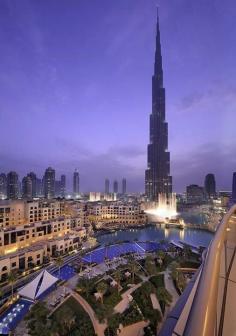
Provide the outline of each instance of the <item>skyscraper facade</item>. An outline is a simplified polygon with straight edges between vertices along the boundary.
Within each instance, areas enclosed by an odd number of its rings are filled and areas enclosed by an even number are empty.
[[[32,197],[33,184],[32,181],[31,177],[29,175],[29,174],[23,178],[22,181],[22,198],[27,199],[31,199]]]
[[[125,195],[126,193],[126,180],[124,177],[122,180],[122,194]]]
[[[37,195],[37,177],[35,173],[34,172],[30,172],[27,176],[29,176],[32,182],[32,197],[36,197]]]
[[[158,200],[158,194],[164,194],[169,195],[172,191],[172,178],[170,175],[170,154],[168,151],[168,125],[165,119],[165,89],[163,86],[163,74],[162,61],[161,48],[159,24],[159,18],[157,14],[157,22],[156,45],[154,69],[154,74],[152,78],[152,112],[150,116],[150,142],[148,146],[147,155],[148,166],[145,172],[145,192],[149,200]]]
[[[113,191],[114,193],[118,193],[118,182],[116,179],[113,184]]]
[[[80,182],[79,173],[77,169],[76,169],[73,175],[73,193],[76,198],[79,194],[80,188]]]
[[[236,172],[233,173],[232,189],[232,198],[235,202],[236,200]]]
[[[108,194],[109,192],[110,187],[110,183],[109,179],[105,179],[105,194]]]
[[[54,198],[55,194],[55,170],[50,167],[46,169],[43,179],[44,181],[44,194],[45,198],[50,199]]]
[[[12,171],[7,174],[7,198],[10,199],[17,199],[19,196],[19,187],[18,174],[16,172]]]
[[[39,197],[43,195],[43,184],[41,179],[40,178],[36,178],[36,197]]]
[[[60,186],[60,195],[61,197],[65,197],[66,191],[66,177],[65,175],[61,175]]]
[[[210,173],[206,175],[204,184],[205,188],[205,192],[208,198],[213,197],[216,195],[216,185],[215,178],[214,174]]]
[[[7,196],[7,178],[6,174],[2,173],[1,175],[0,173],[0,199],[5,199]]]

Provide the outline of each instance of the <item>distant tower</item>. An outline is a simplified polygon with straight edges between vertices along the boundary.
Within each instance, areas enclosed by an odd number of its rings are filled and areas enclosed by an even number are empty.
[[[113,184],[113,191],[114,193],[118,193],[118,182],[116,179]]]
[[[235,202],[236,200],[236,172],[233,173],[232,189],[232,198]]]
[[[159,23],[159,18],[157,14],[156,50],[155,55],[154,74],[152,78],[152,112],[150,116],[150,141],[148,147],[147,156],[148,166],[145,175],[145,192],[149,200],[157,201],[159,194],[166,194],[167,198],[172,191],[172,178],[170,175],[170,154],[168,150],[168,125],[165,119],[165,89],[163,86],[163,75],[162,60],[160,36]]]
[[[28,175],[26,176],[22,179],[22,198],[27,199],[31,199],[32,197],[33,184],[32,181],[31,177]]]
[[[50,167],[46,169],[44,176],[44,194],[45,198],[50,199],[54,198],[55,196],[55,170]]]
[[[7,198],[10,199],[17,199],[19,196],[19,187],[18,174],[16,172],[12,171],[7,174]]]
[[[60,195],[61,197],[65,197],[66,191],[66,177],[65,175],[61,175],[60,186]]]
[[[31,178],[32,184],[32,197],[36,197],[37,193],[37,178],[35,173],[34,172],[30,172],[27,176]]]
[[[73,175],[73,192],[75,197],[77,197],[79,195],[80,189],[80,179],[78,170],[76,169]]]
[[[59,180],[55,180],[55,195],[53,196],[58,197],[60,197],[61,196],[60,192],[61,194],[61,181]]]
[[[216,195],[216,185],[215,178],[214,174],[210,173],[206,175],[205,180],[204,187],[205,185],[205,191],[208,198],[213,197]]]
[[[42,188],[43,183],[41,179],[40,178],[36,178],[36,197],[42,196],[43,194],[43,186]]]
[[[109,194],[110,184],[110,183],[109,179],[105,179],[105,194]]]
[[[126,180],[124,177],[122,180],[122,194],[125,195],[126,193]]]
[[[0,199],[5,199],[7,196],[7,178],[6,174],[2,173],[1,175],[0,173]]]

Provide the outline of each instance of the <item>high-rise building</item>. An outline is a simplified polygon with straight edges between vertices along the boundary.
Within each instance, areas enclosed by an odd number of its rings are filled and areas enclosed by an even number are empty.
[[[216,185],[215,178],[214,174],[210,173],[206,175],[204,184],[205,188],[205,191],[208,198],[213,197],[216,195]]]
[[[29,176],[31,178],[32,184],[32,197],[36,197],[37,193],[37,177],[35,173],[34,172],[30,172],[27,176]]]
[[[7,174],[7,198],[10,199],[17,199],[19,196],[19,187],[18,174],[16,172],[12,171]]]
[[[118,193],[118,182],[116,179],[113,184],[113,191],[114,193]]]
[[[0,173],[0,199],[5,199],[7,196],[7,178],[6,174],[2,173],[1,175]]]
[[[65,197],[66,191],[66,177],[65,175],[61,175],[60,186],[60,195],[61,197]]]
[[[80,182],[79,173],[77,169],[76,169],[73,175],[73,193],[76,198],[79,194],[80,188]]]
[[[60,197],[61,195],[60,196],[61,188],[61,181],[59,180],[55,180],[55,197]]]
[[[40,178],[36,178],[36,197],[39,197],[43,195],[43,189],[42,184],[43,186],[42,180]]]
[[[236,201],[236,172],[233,173],[232,189],[232,199]]]
[[[203,187],[193,184],[188,186],[187,185],[186,190],[187,202],[190,203],[195,204],[193,203],[199,204],[203,203],[205,200],[205,192]]]
[[[49,199],[54,198],[55,194],[55,170],[52,168],[50,167],[46,169],[43,180],[44,180],[44,194],[45,198]]]
[[[168,125],[165,119],[165,89],[163,86],[163,76],[162,61],[161,48],[159,24],[159,18],[157,14],[156,48],[155,55],[154,74],[152,78],[152,112],[150,116],[150,142],[148,146],[148,151],[147,156],[148,166],[145,175],[145,192],[149,200],[158,200],[158,194],[164,194],[169,195],[172,191],[172,178],[170,175],[170,154],[168,151]]]
[[[31,177],[29,175],[25,176],[22,180],[22,198],[27,199],[31,199],[32,197],[33,185]]]
[[[126,180],[124,177],[122,180],[122,194],[125,195],[126,193]]]
[[[105,179],[105,194],[109,194],[110,183],[109,179]]]

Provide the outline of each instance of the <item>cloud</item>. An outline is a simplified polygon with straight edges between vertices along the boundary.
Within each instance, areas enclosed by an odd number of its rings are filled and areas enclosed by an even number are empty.
[[[207,143],[196,148],[191,152],[187,153],[182,156],[174,156],[172,162],[172,170],[175,190],[179,191],[183,191],[188,184],[198,184],[203,185],[205,176],[208,173],[214,173],[216,177],[217,188],[231,190],[231,184],[232,174],[236,169],[236,159],[235,155],[236,149],[236,144],[231,145],[212,143]]]

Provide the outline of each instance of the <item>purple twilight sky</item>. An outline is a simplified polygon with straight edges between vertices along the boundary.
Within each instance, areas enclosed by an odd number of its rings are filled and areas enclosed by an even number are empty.
[[[151,110],[151,78],[153,71],[155,41],[156,1],[147,0],[0,0],[0,128],[1,132],[0,161],[0,172],[15,170],[22,176],[33,169],[41,177],[47,166],[55,167],[57,176],[66,173],[69,185],[75,167],[81,172],[81,190],[103,190],[105,176],[111,179],[127,177],[128,191],[144,191],[144,171],[146,167],[146,149],[148,141],[149,117]],[[230,189],[232,172],[236,169],[236,142],[235,138],[236,104],[236,0],[159,0],[159,8],[163,63],[167,102],[167,120],[169,124],[169,147],[171,154],[171,172],[173,176],[175,191],[183,191],[186,185],[192,183],[202,184],[205,174],[209,172],[215,173],[218,189]]]

